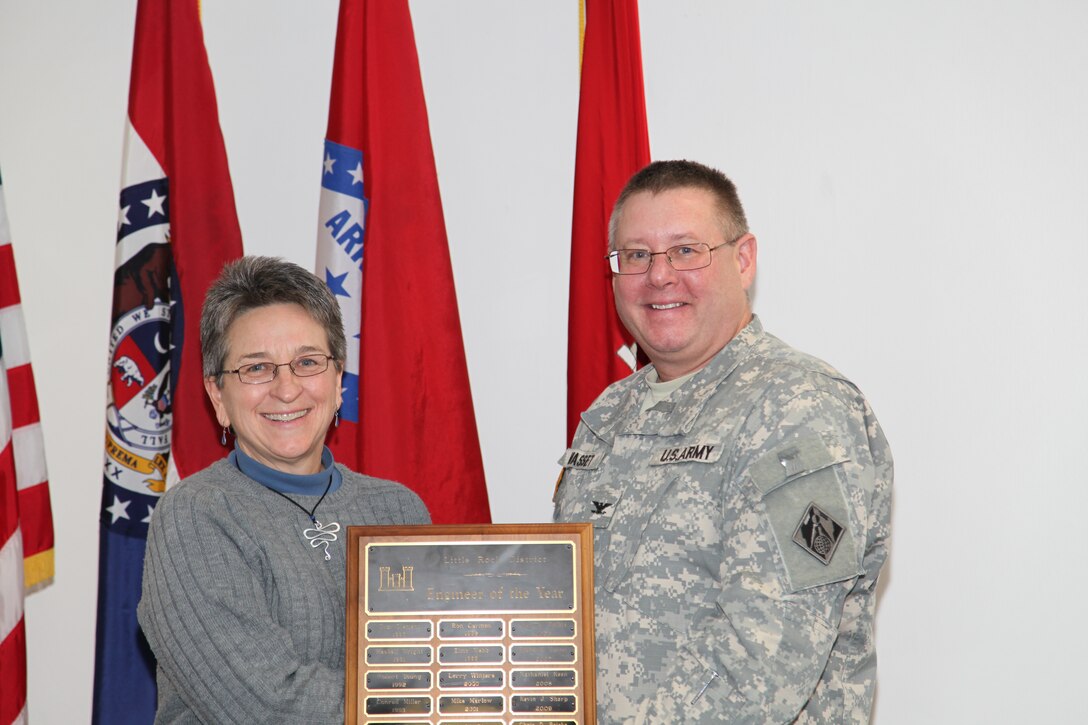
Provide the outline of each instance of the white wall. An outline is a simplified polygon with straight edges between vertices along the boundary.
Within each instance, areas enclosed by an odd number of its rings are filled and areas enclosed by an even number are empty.
[[[868,393],[892,443],[897,463],[894,546],[877,618],[881,668],[877,724],[1081,722],[1088,714],[1081,691],[1088,637],[1083,621],[1086,564],[1085,375],[1088,245],[1088,4],[1051,1],[775,2],[643,0],[641,12],[651,146],[654,157],[690,157],[717,165],[736,179],[762,247],[756,307],[770,331],[844,369]],[[412,5],[495,522],[545,521],[563,442],[567,262],[578,84],[576,1],[414,0]],[[57,583],[27,600],[31,717],[36,725],[88,720],[93,666],[97,525],[112,252],[135,1],[103,3],[0,1],[0,155],[45,430],[57,534]],[[336,17],[335,0],[204,0],[206,35],[247,250],[312,264],[320,163]]]

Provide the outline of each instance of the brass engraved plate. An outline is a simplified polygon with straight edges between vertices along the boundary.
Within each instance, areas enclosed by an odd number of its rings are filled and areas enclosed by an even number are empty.
[[[510,630],[512,639],[550,639],[573,638],[576,632],[575,619],[526,620],[519,619],[511,621]]]
[[[370,665],[426,665],[432,663],[432,648],[428,646],[366,646],[366,662]]]
[[[433,624],[428,620],[396,620],[384,621],[377,620],[369,622],[366,629],[367,640],[430,640],[433,633]]]
[[[515,670],[511,672],[511,687],[515,689],[524,688],[573,688],[576,683],[576,672],[572,669],[550,669],[546,670]]]
[[[366,676],[366,689],[371,690],[430,690],[432,686],[432,674],[428,671],[369,671]]]
[[[544,611],[573,611],[575,607],[576,583],[574,579],[574,546],[565,542],[507,542],[502,544],[484,543],[436,543],[426,546],[407,544],[383,544],[367,546],[365,603],[368,614],[393,613]]]
[[[478,638],[497,639],[503,636],[504,627],[502,620],[439,620],[439,637],[443,639],[468,638]]]
[[[510,646],[510,660],[514,663],[550,663],[554,662],[565,663],[573,663],[576,658],[576,647],[572,645],[523,645],[519,644]]]
[[[439,647],[438,657],[439,663],[444,665],[453,664],[501,664],[504,659],[504,647],[500,645],[478,646],[444,645]]]
[[[443,696],[439,697],[438,709],[440,714],[504,713],[505,703],[502,695],[488,695],[480,696],[476,695],[456,696]]]
[[[419,714],[423,715],[430,714],[432,710],[431,697],[366,697],[365,710],[368,715],[398,715]]]
[[[460,688],[501,688],[504,684],[504,672],[500,670],[444,670],[439,670],[439,688],[449,688],[453,689]]]
[[[511,699],[511,708],[513,712],[525,712],[574,713],[577,708],[577,698],[573,695],[514,695]]]

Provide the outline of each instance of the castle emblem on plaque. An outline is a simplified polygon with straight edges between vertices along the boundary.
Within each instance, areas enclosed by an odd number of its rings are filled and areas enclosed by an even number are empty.
[[[379,569],[379,591],[384,592],[414,592],[413,576],[414,566],[406,565],[401,567],[399,571],[395,571],[392,566],[381,566]]]

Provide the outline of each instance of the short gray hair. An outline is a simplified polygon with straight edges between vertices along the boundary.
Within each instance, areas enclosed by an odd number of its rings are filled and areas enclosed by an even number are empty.
[[[656,195],[664,191],[685,188],[693,188],[705,190],[714,196],[719,212],[723,235],[727,241],[734,241],[748,232],[748,223],[734,183],[718,170],[694,161],[684,160],[654,161],[633,175],[620,193],[614,205],[608,228],[608,238],[609,250],[616,250],[616,236],[625,203],[634,194],[646,191]]]
[[[245,256],[225,265],[217,279],[211,285],[205,298],[201,315],[200,330],[203,370],[204,377],[216,376],[225,366],[227,354],[227,331],[237,318],[250,310],[274,304],[298,304],[326,331],[331,354],[340,370],[346,357],[346,341],[340,309],[328,287],[313,273],[295,264],[279,258],[263,256]],[[215,381],[222,386],[222,375]]]

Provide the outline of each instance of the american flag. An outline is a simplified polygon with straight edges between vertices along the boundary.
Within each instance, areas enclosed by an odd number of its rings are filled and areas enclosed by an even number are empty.
[[[3,194],[3,185],[0,179],[0,724],[26,723],[26,641],[23,614],[23,600],[26,593],[50,583],[53,577],[53,528],[41,426]]]

